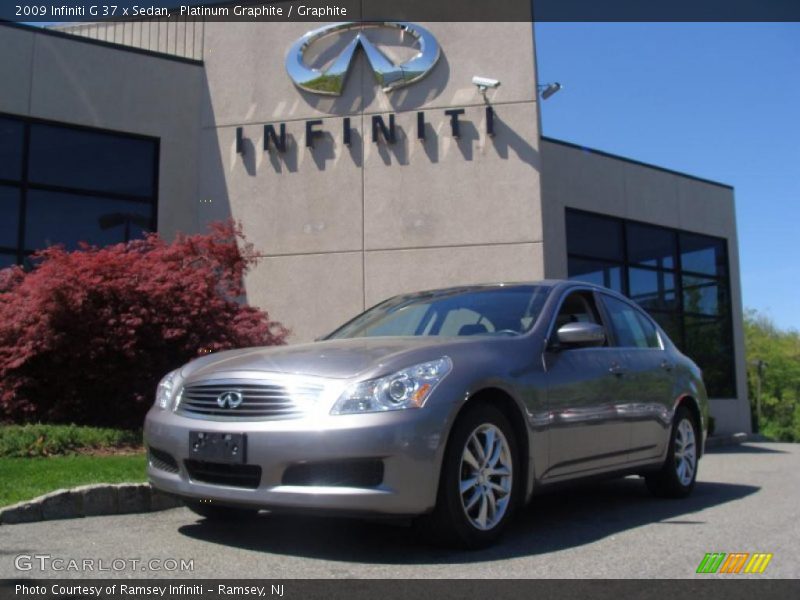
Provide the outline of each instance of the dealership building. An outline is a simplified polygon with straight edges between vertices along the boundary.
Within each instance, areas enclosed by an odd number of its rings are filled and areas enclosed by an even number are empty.
[[[466,283],[571,278],[599,283],[623,292],[641,304],[705,371],[717,432],[750,431],[734,196],[730,186],[542,136],[532,23],[376,23],[366,27],[296,22],[268,23],[151,20],[78,25],[53,29],[0,25],[0,267],[25,262],[32,251],[58,242],[74,249],[80,240],[105,246],[156,230],[169,238],[177,232],[200,232],[212,221],[235,217],[263,258],[246,278],[247,302],[262,307],[292,330],[292,342],[311,340],[372,305],[397,293]],[[498,80],[499,86],[473,84],[474,75]]]

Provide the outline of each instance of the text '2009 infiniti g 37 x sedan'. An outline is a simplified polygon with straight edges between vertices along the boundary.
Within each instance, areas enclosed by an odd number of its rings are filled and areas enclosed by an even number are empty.
[[[149,479],[156,488],[183,497],[190,509],[209,518],[241,517],[260,510],[306,510],[418,518],[439,538],[470,547],[484,546],[499,537],[517,507],[547,485],[596,476],[643,475],[649,489],[659,496],[682,497],[692,492],[704,443],[708,404],[700,369],[674,346],[662,329],[633,302],[605,288],[568,281],[545,281],[527,284],[474,285],[397,296],[371,308],[320,341],[300,345],[227,351],[199,358],[163,378],[145,424]]]

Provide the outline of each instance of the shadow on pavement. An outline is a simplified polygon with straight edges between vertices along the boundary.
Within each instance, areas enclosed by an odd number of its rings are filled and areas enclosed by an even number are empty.
[[[783,443],[774,442],[768,447],[761,445],[752,445],[747,443],[707,448],[705,453],[712,454],[787,454],[788,452],[777,447],[775,447]]]
[[[641,479],[628,478],[536,496],[531,504],[519,512],[500,543],[490,549],[468,552],[425,545],[412,528],[376,522],[331,518],[263,514],[245,522],[223,523],[201,520],[178,528],[181,534],[198,540],[268,553],[340,561],[354,561],[379,564],[449,564],[488,561],[540,554],[583,545],[639,526],[657,523],[687,527],[702,526],[705,522],[693,513],[745,497],[760,490],[754,486],[699,481],[691,497],[681,500],[657,499],[649,495]]]

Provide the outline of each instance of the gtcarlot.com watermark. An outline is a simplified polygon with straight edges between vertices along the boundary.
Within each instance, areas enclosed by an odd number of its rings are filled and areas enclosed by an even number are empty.
[[[28,572],[32,571],[45,572],[83,572],[87,573],[104,572],[194,572],[194,560],[179,558],[152,558],[148,559],[136,558],[70,558],[55,556],[48,554],[20,554],[15,557],[14,564],[16,570]]]

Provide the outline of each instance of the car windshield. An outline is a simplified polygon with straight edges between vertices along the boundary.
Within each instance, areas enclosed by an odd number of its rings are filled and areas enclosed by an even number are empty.
[[[334,339],[385,336],[441,336],[448,337],[482,335],[520,335],[532,327],[541,310],[547,295],[548,288],[540,285],[521,285],[510,287],[493,287],[435,291],[394,297],[368,310],[329,335],[326,339]]]

